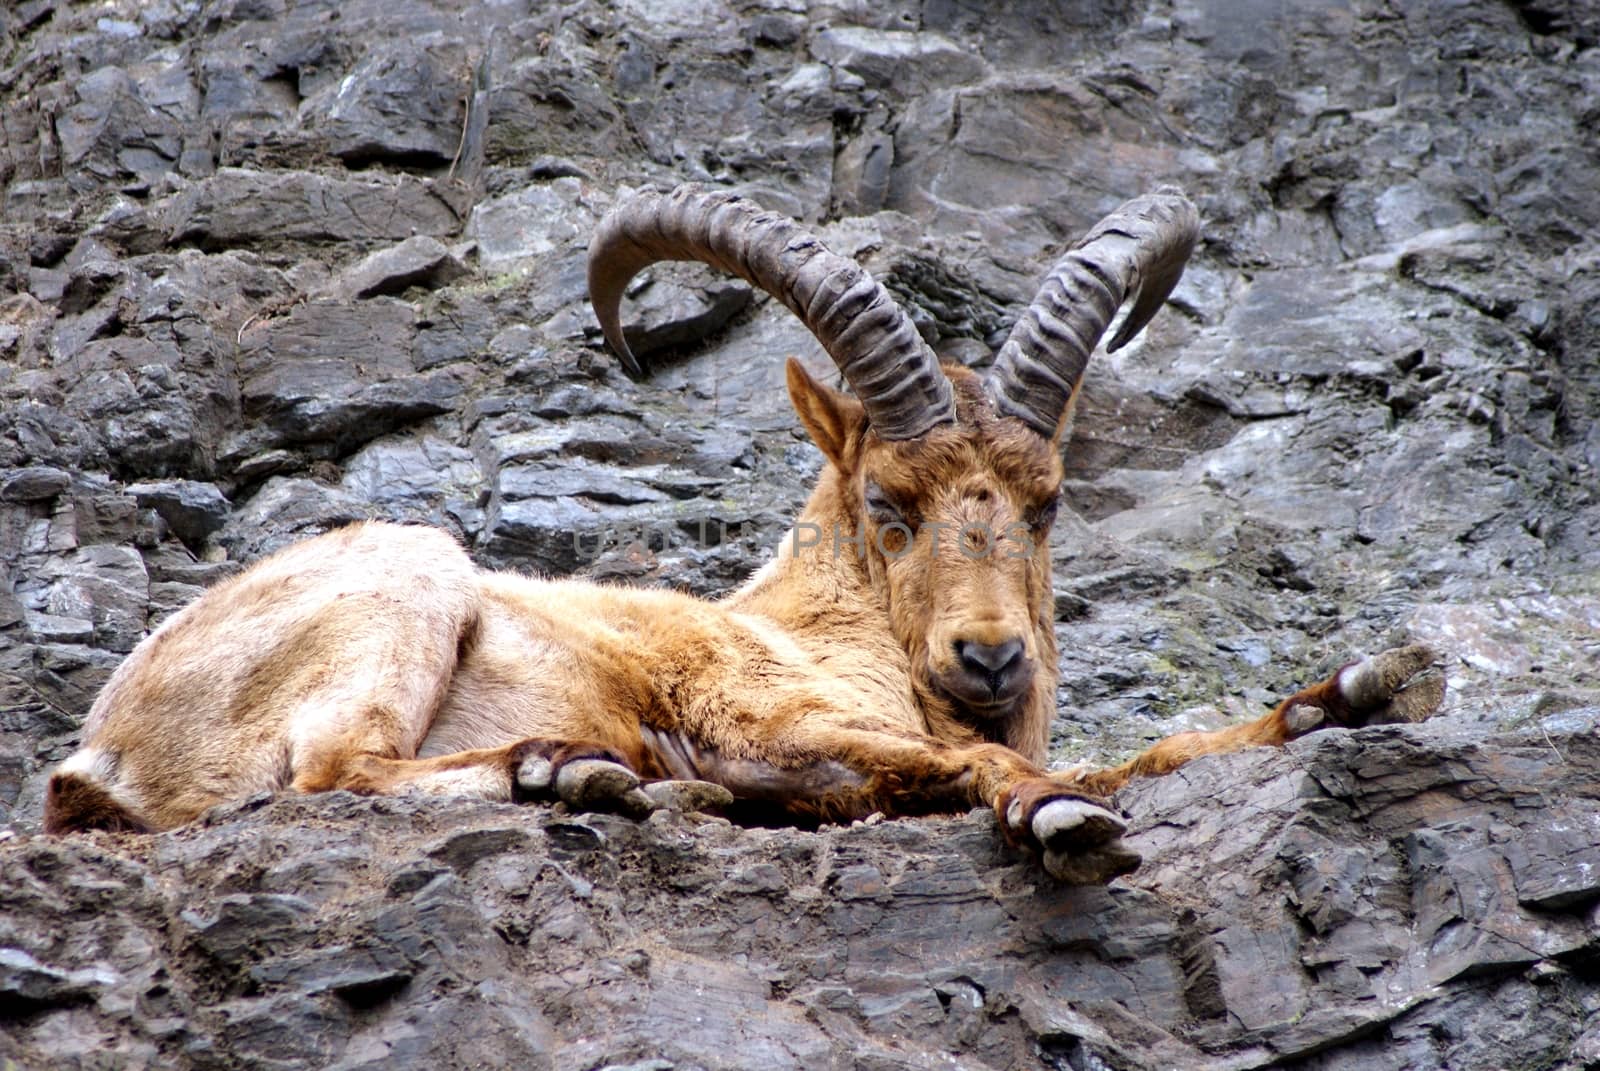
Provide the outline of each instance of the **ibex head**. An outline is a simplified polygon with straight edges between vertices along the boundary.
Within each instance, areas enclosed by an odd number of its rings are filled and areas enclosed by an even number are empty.
[[[787,368],[790,395],[799,418],[829,463],[807,515],[828,517],[840,530],[817,533],[820,551],[846,555],[858,564],[910,660],[918,697],[929,721],[962,723],[977,736],[1008,745],[1038,762],[1045,754],[1057,680],[1049,542],[1063,472],[1060,443],[1089,355],[1127,295],[1135,304],[1109,348],[1125,344],[1148,322],[1172,290],[1198,237],[1198,215],[1181,195],[1166,192],[1131,201],[1101,223],[1058,263],[998,354],[987,376],[940,363],[893,298],[854,261],[833,254],[797,224],[726,192],[686,186],[669,193],[643,192],[619,204],[601,224],[590,250],[589,291],[605,336],[632,375],[643,374],[622,335],[618,309],[624,288],[637,271],[658,260],[699,260],[758,285],[799,316],[833,358],[854,396],[818,383],[792,357]]]

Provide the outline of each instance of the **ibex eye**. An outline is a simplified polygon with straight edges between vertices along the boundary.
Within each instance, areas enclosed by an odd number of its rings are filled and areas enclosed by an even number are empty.
[[[1046,530],[1052,527],[1056,519],[1060,503],[1060,497],[1058,496],[1032,510],[1028,519],[1028,524],[1036,530]]]
[[[864,489],[865,504],[870,515],[880,523],[891,523],[903,520],[902,512],[877,483],[868,482]]]

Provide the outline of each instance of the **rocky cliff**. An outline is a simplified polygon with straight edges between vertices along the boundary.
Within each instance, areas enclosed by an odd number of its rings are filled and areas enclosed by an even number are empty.
[[[796,0],[75,2],[25,0],[0,11],[0,982],[0,1059],[27,1067],[1074,1068],[1594,1068],[1600,1060],[1600,13],[1582,0],[1186,0],[807,5]],[[894,289],[944,356],[984,362],[1063,245],[1123,198],[1175,181],[1201,205],[1206,238],[1174,300],[1143,339],[1093,365],[1069,451],[1069,505],[1055,539],[1062,685],[1053,749],[1060,761],[1111,761],[1174,729],[1223,725],[1364,651],[1416,639],[1449,651],[1450,703],[1433,723],[1309,737],[1286,751],[1210,759],[1123,793],[1146,866],[1106,889],[1057,889],[1000,844],[988,815],[795,831],[663,813],[644,823],[489,805],[327,797],[248,801],[159,838],[36,835],[43,772],[70,751],[93,693],[148,628],[241,564],[301,535],[374,515],[446,526],[486,565],[724,592],[762,561],[818,468],[781,391],[781,357],[828,361],[777,303],[700,269],[656,267],[627,306],[657,372],[636,385],[607,356],[583,297],[590,227],[622,187],[687,179],[730,186],[812,224]]]

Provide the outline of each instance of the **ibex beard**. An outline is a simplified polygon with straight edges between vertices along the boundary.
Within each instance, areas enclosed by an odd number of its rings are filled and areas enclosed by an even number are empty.
[[[792,222],[726,193],[685,187],[627,197],[601,224],[591,249],[590,292],[607,339],[634,376],[644,373],[624,342],[617,310],[627,281],[653,260],[692,258],[740,275],[773,295],[804,321],[836,362],[853,394],[827,387],[790,359],[787,388],[798,418],[827,461],[808,503],[771,561],[723,601],[480,570],[446,533],[386,523],[356,524],[289,547],[214,588],[157,629],[121,665],[90,710],[83,745],[50,779],[45,829],[169,830],[219,803],[259,791],[455,794],[646,814],[682,782],[711,782],[698,800],[779,810],[799,822],[995,808],[1003,834],[1063,882],[1103,882],[1138,865],[1108,795],[1134,775],[1166,773],[1197,755],[1274,744],[1323,728],[1428,717],[1443,699],[1443,679],[1425,646],[1398,648],[1352,664],[1248,724],[1169,738],[1113,770],[1044,770],[1058,680],[1049,541],[1062,481],[1061,442],[1088,357],[1125,297],[1134,302],[1113,347],[1132,337],[1163,304],[1199,236],[1195,210],[1176,192],[1136,199],[1102,222],[1058,264],[985,375],[939,363],[885,289]]]

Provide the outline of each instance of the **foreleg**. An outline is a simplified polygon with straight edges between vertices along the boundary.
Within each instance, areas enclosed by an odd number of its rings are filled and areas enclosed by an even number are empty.
[[[1270,713],[1253,721],[1213,731],[1181,733],[1162,740],[1128,762],[1114,768],[1078,773],[1075,782],[1088,792],[1109,796],[1135,777],[1166,775],[1201,755],[1230,753],[1252,747],[1280,747],[1313,731],[1335,727],[1353,728],[1360,726],[1425,720],[1438,710],[1444,699],[1445,682],[1434,651],[1423,644],[1388,650],[1345,666],[1327,679],[1286,698]]]
[[[764,758],[737,757],[697,744],[680,735],[645,730],[645,742],[655,761],[675,777],[706,779],[726,786],[737,800],[767,803],[801,819],[847,821],[878,812],[891,816],[962,812],[975,806],[993,807],[1009,842],[1038,851],[1047,870],[1060,881],[1097,885],[1136,868],[1140,857],[1120,842],[1127,825],[1107,802],[1060,775],[1047,774],[1008,748],[993,744],[948,747],[917,733],[886,727],[862,727],[860,719],[838,720],[820,714],[797,722],[794,732],[763,743]]]

